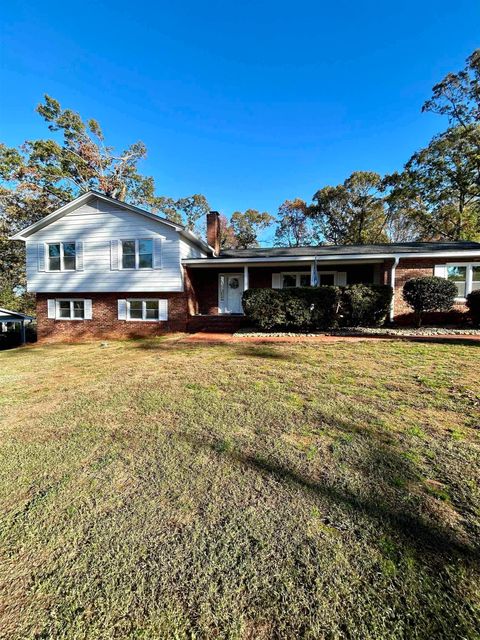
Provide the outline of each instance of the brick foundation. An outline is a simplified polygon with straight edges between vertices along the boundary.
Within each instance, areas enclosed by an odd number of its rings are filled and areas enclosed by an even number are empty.
[[[38,337],[39,341],[79,341],[93,339],[115,338],[119,339],[126,338],[155,336],[171,332],[186,331],[188,322],[188,302],[186,293],[136,293],[128,294],[124,292],[110,293],[85,293],[68,294],[62,293],[41,293],[36,296],[37,325]],[[118,299],[127,298],[153,298],[168,299],[168,321],[160,322],[124,321],[118,319]],[[76,321],[48,319],[47,308],[47,299],[66,297],[91,299],[93,307],[93,320]]]

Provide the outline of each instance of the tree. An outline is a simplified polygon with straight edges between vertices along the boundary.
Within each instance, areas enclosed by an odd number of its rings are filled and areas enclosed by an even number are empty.
[[[433,87],[431,98],[424,103],[422,111],[447,116],[449,125],[446,131],[434,137],[428,146],[413,155],[402,172],[387,177],[386,182],[391,188],[389,203],[395,213],[403,212],[404,218],[417,227],[419,239],[428,240],[445,239],[452,240],[480,238],[480,49],[476,49],[468,58],[464,69],[456,73],[450,73],[439,83]]]
[[[210,209],[207,199],[202,194],[196,194],[176,200],[169,197],[160,196],[152,199],[152,209],[174,222],[185,225],[189,230],[194,231],[201,236],[205,236],[205,217]]]
[[[273,222],[274,218],[266,212],[261,213],[253,209],[248,209],[243,213],[238,211],[233,213],[231,217],[231,224],[235,238],[236,247],[243,249],[258,246],[257,236],[259,231],[268,227]]]
[[[432,240],[445,239],[450,240],[473,239],[480,236],[480,159],[477,152],[480,139],[480,126],[472,124],[466,127],[456,126],[433,138],[428,146],[413,155],[406,165],[402,173],[396,173],[386,179],[391,188],[391,192],[388,197],[389,203],[394,211],[403,211],[409,220],[417,227],[419,236],[423,240]]]
[[[226,249],[235,248],[237,244],[233,227],[229,222],[226,216],[220,215],[219,219],[220,231],[220,249]]]
[[[467,59],[465,68],[461,72],[447,74],[444,79],[433,87],[431,98],[425,102],[422,108],[422,112],[431,112],[447,116],[452,127],[461,126],[465,128],[480,121],[480,49],[476,49]]]
[[[301,199],[297,198],[293,200],[286,200],[279,208],[279,217],[275,234],[274,244],[278,246],[298,247],[308,245],[312,240],[307,213],[308,209],[306,202]]]
[[[335,244],[363,244],[388,241],[386,234],[387,217],[385,207],[384,188],[381,176],[373,172],[360,171],[355,172],[340,185],[325,187],[316,192],[313,198],[314,204],[309,208],[308,212],[313,224],[313,232],[317,240]]]

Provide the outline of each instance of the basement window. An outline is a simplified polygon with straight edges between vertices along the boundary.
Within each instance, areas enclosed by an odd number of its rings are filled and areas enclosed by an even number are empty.
[[[131,299],[127,301],[127,320],[148,321],[153,321],[166,320],[165,311],[162,312],[162,304],[165,305],[167,301],[156,299]]]
[[[83,320],[85,317],[85,300],[57,300],[57,311],[56,315],[57,319],[70,320]]]

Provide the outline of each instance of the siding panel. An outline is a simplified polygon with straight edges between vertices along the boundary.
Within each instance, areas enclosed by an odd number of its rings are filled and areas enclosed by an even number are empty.
[[[181,264],[181,247],[182,241],[176,230],[166,225],[97,200],[95,205],[84,205],[29,237],[26,245],[28,290],[32,292],[86,292],[138,291],[179,292],[183,291],[183,278]],[[162,254],[161,269],[143,270],[112,270],[110,244],[113,239],[145,238],[161,239]],[[74,240],[83,242],[83,271],[69,272],[43,272],[38,270],[37,246],[39,242],[67,241]],[[186,252],[198,257],[193,246]],[[189,243],[183,243],[188,249]]]

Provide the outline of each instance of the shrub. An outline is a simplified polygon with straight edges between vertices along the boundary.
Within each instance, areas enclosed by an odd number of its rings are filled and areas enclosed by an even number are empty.
[[[327,328],[335,326],[338,313],[339,291],[337,287],[326,286],[315,288],[266,289],[250,289],[243,294],[243,305],[245,313],[251,322],[264,330],[277,329],[298,329]]]
[[[469,313],[474,325],[480,326],[480,290],[475,290],[467,295],[466,304],[467,308],[469,309]]]
[[[243,300],[244,311],[250,321],[264,330],[277,329],[302,330],[334,328],[340,323],[346,326],[363,325],[378,325],[383,321],[388,311],[392,295],[391,287],[380,285],[353,285],[346,287],[327,286],[283,289],[250,289],[244,293]]]
[[[424,312],[443,311],[448,311],[453,307],[455,297],[459,294],[454,282],[439,277],[433,276],[431,277],[421,277],[408,280],[403,287],[403,298],[413,310],[415,314],[417,322],[417,327],[421,325]]]
[[[375,285],[355,284],[344,288],[342,292],[341,301],[341,312],[340,324],[343,326],[380,326],[384,321],[389,311],[393,293],[392,288],[387,285]]]
[[[286,311],[283,302],[278,294],[280,292],[275,289],[263,288],[261,289],[249,289],[243,293],[242,299],[244,312],[251,322],[263,329],[269,330],[275,327],[286,325]]]

